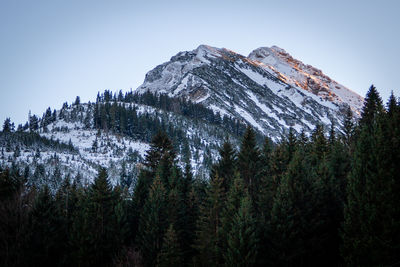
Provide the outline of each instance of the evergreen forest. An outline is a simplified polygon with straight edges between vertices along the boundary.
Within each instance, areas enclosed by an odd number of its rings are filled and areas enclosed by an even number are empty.
[[[114,185],[109,181],[107,168],[100,168],[94,182],[86,186],[60,172],[61,184],[55,191],[45,184],[28,183],[22,170],[0,166],[0,266],[396,266],[400,265],[400,122],[400,101],[392,94],[387,103],[383,102],[376,88],[371,86],[366,96],[360,119],[355,121],[349,109],[340,132],[334,124],[328,130],[318,124],[311,134],[290,132],[277,144],[266,138],[260,142],[261,136],[255,130],[227,117],[222,119],[199,105],[146,94],[140,97],[133,94],[113,96],[107,93],[97,97],[94,118],[87,118],[98,130],[107,130],[151,140],[150,145],[132,190],[121,184]],[[148,117],[148,123],[144,125],[145,117],[137,121],[134,109],[123,108],[124,102],[141,102],[229,128],[232,134],[242,139],[238,147],[227,138],[219,149],[219,157],[211,160],[209,177],[205,179],[194,176],[189,160],[179,165],[177,148],[185,133],[174,129],[165,129]],[[34,133],[18,132],[20,142],[39,142],[41,137]],[[5,120],[1,135],[15,134],[10,120]],[[52,141],[47,146],[74,151],[74,147]],[[51,121],[54,114],[49,110],[43,123]],[[34,121],[25,127],[37,127]]]

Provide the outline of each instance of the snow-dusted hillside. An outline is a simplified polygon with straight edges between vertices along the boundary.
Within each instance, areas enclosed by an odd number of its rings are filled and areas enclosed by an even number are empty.
[[[333,121],[337,127],[341,125],[344,110],[349,106],[358,114],[364,99],[321,73],[323,72],[295,60],[278,47],[256,49],[247,58],[230,50],[201,45],[193,51],[181,52],[172,57],[170,61],[158,66],[147,73],[144,83],[138,89],[139,94],[148,91],[155,93],[167,93],[171,96],[185,97],[195,102],[200,103],[222,114],[241,119],[251,125],[260,132],[270,137],[274,140],[278,140],[292,126],[298,133],[303,129],[310,132],[317,124],[329,125]]]
[[[40,126],[34,132],[44,139],[37,142],[28,144],[19,142],[15,137],[20,134],[29,135],[29,128],[22,132],[5,134],[0,137],[0,165],[10,167],[14,164],[21,172],[25,172],[37,184],[45,183],[59,185],[60,177],[56,177],[58,172],[65,174],[73,178],[80,177],[83,184],[89,184],[98,173],[99,167],[106,167],[112,184],[121,184],[121,176],[131,177],[133,183],[142,165],[146,152],[149,148],[149,141],[144,136],[132,137],[109,130],[94,128],[93,120],[96,104],[90,103],[84,104],[64,106],[62,109],[55,111],[53,116],[47,123],[45,118],[40,119],[38,123]],[[235,144],[239,144],[239,139],[217,125],[208,123],[204,121],[192,119],[178,114],[142,104],[128,103],[117,103],[126,109],[131,108],[135,110],[137,115],[142,118],[151,118],[160,122],[168,129],[174,129],[183,136],[178,140],[172,140],[178,155],[178,165],[184,166],[184,154],[189,155],[193,173],[201,177],[207,177],[211,161],[216,159],[218,155],[218,149],[227,136]],[[53,143],[62,145],[62,149],[56,147]]]

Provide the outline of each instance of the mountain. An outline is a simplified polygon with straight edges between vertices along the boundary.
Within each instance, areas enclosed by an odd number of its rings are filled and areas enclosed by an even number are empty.
[[[40,118],[34,114],[24,126],[20,125],[15,132],[0,132],[0,166],[7,166],[19,171],[29,178],[31,184],[53,184],[55,189],[62,179],[61,172],[87,185],[96,176],[99,166],[107,167],[111,181],[115,184],[133,184],[142,165],[152,137],[160,130],[166,131],[172,140],[178,155],[178,164],[183,167],[186,163],[190,164],[195,175],[206,179],[212,163],[218,158],[218,149],[227,138],[237,148],[248,123],[257,131],[257,139],[261,143],[265,135],[277,143],[292,128],[299,133],[303,130],[309,134],[319,123],[328,127],[333,122],[337,130],[341,130],[344,114],[349,106],[357,117],[360,112],[363,98],[329,78],[320,71],[293,58],[282,49],[276,47],[255,49],[246,57],[229,50],[200,45],[196,50],[179,53],[147,73],[143,84],[135,91],[114,93],[108,90],[97,96],[96,102],[80,103],[79,98],[72,104],[64,103],[61,109],[51,111],[50,107]]]
[[[276,46],[272,46],[271,48],[265,47],[259,48],[251,52],[248,57],[249,59],[258,63],[262,67],[271,70],[282,80],[294,87],[301,88],[335,104],[339,106],[343,104],[348,104],[357,115],[360,115],[361,107],[362,109],[364,99],[360,96],[342,85],[331,79],[320,70],[310,65],[306,65],[302,62],[294,58],[284,50]]]
[[[195,104],[178,98],[171,98],[165,95],[154,95],[149,93],[139,94],[128,92],[123,95],[121,90],[118,95],[106,90],[103,94],[99,94],[95,103],[64,103],[61,109],[51,112],[50,108],[39,118],[35,115],[30,116],[29,121],[24,126],[20,125],[15,132],[0,132],[0,167],[7,166],[20,172],[29,178],[28,184],[49,184],[56,189],[62,179],[60,172],[78,180],[83,184],[88,184],[96,177],[99,166],[106,167],[111,181],[115,184],[124,183],[128,185],[134,184],[139,171],[142,167],[145,155],[152,137],[162,130],[166,132],[174,144],[174,148],[178,155],[177,162],[182,168],[188,162],[191,166],[193,174],[206,179],[213,160],[217,157],[219,147],[227,137],[234,145],[238,146],[246,125],[228,117],[223,118],[199,104]]]
[[[290,127],[299,132],[303,129],[307,132],[311,131],[317,124],[330,125],[332,121],[340,128],[345,110],[349,106],[358,117],[363,103],[363,98],[325,75],[321,71],[298,60],[294,59],[282,49],[275,46],[268,48],[259,48],[253,51],[246,57],[224,48],[217,48],[204,45],[200,45],[196,50],[181,52],[174,56],[169,61],[158,66],[146,74],[144,83],[138,88],[138,92],[166,93],[170,96],[186,98],[196,103],[200,103],[223,115],[238,118],[251,125],[261,133],[276,141],[287,132]]]

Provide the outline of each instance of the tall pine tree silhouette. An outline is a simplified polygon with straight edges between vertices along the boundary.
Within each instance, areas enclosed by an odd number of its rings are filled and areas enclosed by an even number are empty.
[[[145,204],[140,218],[139,229],[137,239],[137,243],[145,261],[146,266],[153,266],[156,260],[156,256],[162,248],[163,237],[167,227],[167,197],[165,188],[159,176],[157,175],[151,186],[148,198]]]
[[[347,265],[391,265],[396,264],[400,261],[399,254],[399,222],[400,214],[398,206],[399,197],[398,196],[399,182],[397,178],[400,170],[397,163],[393,161],[399,154],[398,136],[392,135],[396,128],[390,125],[393,120],[384,109],[379,94],[372,85],[367,95],[360,122],[360,126],[354,151],[351,169],[348,179],[347,190],[347,198],[344,211],[343,238],[343,256]],[[389,105],[394,107],[393,99]]]
[[[260,154],[259,150],[257,147],[254,130],[249,126],[246,131],[243,137],[238,156],[238,160],[237,167],[241,177],[243,179],[245,187],[247,188],[253,204],[257,204],[257,198],[259,187],[259,182],[261,169]]]

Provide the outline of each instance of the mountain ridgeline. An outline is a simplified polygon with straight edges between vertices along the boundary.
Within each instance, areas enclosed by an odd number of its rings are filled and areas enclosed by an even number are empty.
[[[262,143],[263,137],[267,136],[275,143],[282,141],[292,128],[296,135],[304,131],[308,136],[317,125],[322,125],[327,134],[332,124],[337,132],[343,132],[345,118],[350,115],[349,109],[356,120],[359,116],[363,99],[343,86],[332,80],[320,71],[293,58],[283,50],[276,47],[255,49],[247,58],[229,50],[201,45],[193,51],[177,53],[170,61],[158,66],[147,74],[144,82],[137,90],[124,93],[107,91],[98,95],[95,103],[81,103],[79,98],[71,105],[64,103],[60,110],[47,109],[42,117],[30,114],[28,123],[17,128],[19,132],[35,132],[46,138],[73,146],[80,153],[74,154],[68,151],[53,151],[49,148],[43,149],[41,157],[36,159],[38,147],[21,145],[16,142],[3,140],[2,153],[2,161],[5,166],[18,165],[20,169],[24,168],[28,174],[33,175],[38,165],[42,171],[40,176],[49,177],[57,168],[47,162],[57,160],[62,170],[72,177],[84,175],[87,179],[86,184],[93,180],[99,166],[107,167],[111,181],[115,184],[119,182],[121,169],[125,169],[132,179],[136,177],[151,139],[159,130],[165,131],[172,140],[182,167],[189,160],[195,174],[207,179],[212,160],[218,158],[218,149],[225,139],[229,139],[237,147],[247,125],[255,129],[258,143]],[[17,146],[22,152],[20,156],[14,160],[14,150]]]
[[[221,49],[203,45],[192,51],[178,53],[167,62],[158,66],[147,74],[144,83],[138,88],[138,92],[166,93],[171,96],[184,97],[196,103],[201,103],[205,106],[217,111],[221,114],[241,119],[263,134],[268,136],[276,142],[292,128],[298,133],[304,130],[309,133],[318,124],[327,126],[334,123],[339,131],[347,108],[351,108],[357,118],[359,116],[363,102],[363,98],[324,75],[321,71],[294,59],[282,49],[276,47],[255,49],[247,58],[228,49]]]

